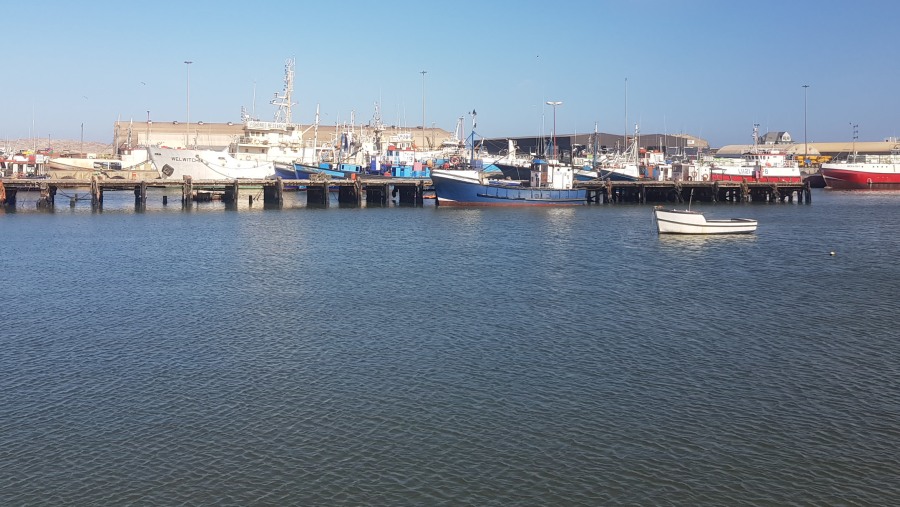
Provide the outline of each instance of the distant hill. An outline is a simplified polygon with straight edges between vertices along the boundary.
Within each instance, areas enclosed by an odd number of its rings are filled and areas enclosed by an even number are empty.
[[[103,143],[86,141],[82,142],[78,140],[50,139],[49,143],[52,150],[52,155],[58,155],[66,153],[80,153],[113,154],[113,145],[110,143]],[[42,150],[48,147],[48,139],[11,139],[9,140],[0,140],[0,149],[7,153],[15,153],[22,150]]]

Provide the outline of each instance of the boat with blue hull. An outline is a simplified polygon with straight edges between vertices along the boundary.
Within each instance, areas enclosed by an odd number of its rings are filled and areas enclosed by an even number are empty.
[[[353,164],[341,164],[335,165],[328,163],[321,163],[316,166],[294,162],[293,167],[298,179],[309,179],[323,175],[335,179],[345,179],[350,178],[354,173],[358,176],[361,172],[361,167]]]
[[[293,164],[288,164],[276,162],[274,163],[275,175],[276,178],[279,177],[283,179],[291,180],[296,179],[300,179],[298,176]]]
[[[442,206],[553,206],[582,205],[586,203],[586,189],[574,188],[573,169],[569,166],[550,166],[544,161],[537,161],[528,172],[528,180],[494,179],[495,175],[481,170],[454,170],[434,169],[431,174],[437,205]]]

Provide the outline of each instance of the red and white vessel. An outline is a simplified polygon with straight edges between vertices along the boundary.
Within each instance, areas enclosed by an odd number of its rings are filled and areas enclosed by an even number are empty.
[[[758,143],[758,125],[754,125],[753,137],[754,144],[751,150],[743,154],[740,163],[721,165],[712,164],[709,168],[711,181],[745,181],[798,183],[802,181],[799,164],[792,154],[776,148],[760,147]]]
[[[900,149],[893,150],[889,156],[879,157],[867,156],[864,161],[859,161],[860,157],[855,155],[848,161],[822,164],[821,173],[825,181],[826,187],[838,190],[861,189],[900,189]]]

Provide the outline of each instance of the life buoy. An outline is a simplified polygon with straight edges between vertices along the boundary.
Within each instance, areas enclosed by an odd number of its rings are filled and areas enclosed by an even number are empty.
[[[770,162],[767,162],[766,165],[766,167],[770,167],[772,166]]]
[[[707,175],[703,175],[703,181],[707,181],[709,178],[709,176]]]
[[[454,165],[458,164],[459,160],[458,157],[452,157],[450,160],[451,164]]]

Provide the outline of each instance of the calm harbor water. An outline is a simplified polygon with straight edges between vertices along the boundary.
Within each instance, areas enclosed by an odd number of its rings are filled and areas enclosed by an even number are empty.
[[[205,203],[186,211],[153,195],[145,212],[135,212],[131,193],[107,193],[101,213],[79,200],[72,208],[61,194],[54,212],[36,211],[33,196],[19,195],[19,209],[0,211],[3,285],[0,302],[0,505],[786,505],[890,505],[900,503],[900,316],[896,299],[900,276],[900,193],[814,191],[812,205],[701,205],[710,216],[758,218],[758,233],[740,237],[658,237],[653,229],[650,206],[608,205],[548,209],[348,208],[308,209],[291,194],[283,210]]]

